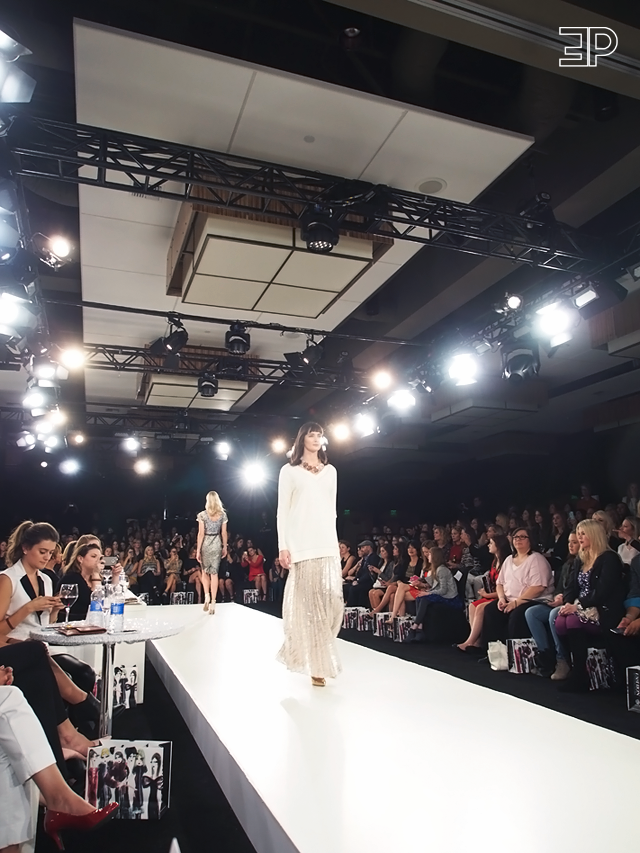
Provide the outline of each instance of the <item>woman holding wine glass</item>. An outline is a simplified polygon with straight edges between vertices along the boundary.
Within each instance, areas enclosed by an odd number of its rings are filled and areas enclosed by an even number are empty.
[[[75,585],[77,593],[75,601],[71,602],[71,619],[76,620],[84,620],[90,607],[91,593],[96,586],[102,583],[101,571],[102,565],[102,551],[100,545],[94,541],[87,544],[77,545],[72,553],[68,564],[63,568],[62,583],[60,590],[61,595],[64,586]]]
[[[31,629],[41,628],[55,622],[63,606],[60,597],[53,595],[52,581],[43,571],[51,557],[59,540],[58,532],[48,523],[25,521],[11,533],[7,550],[7,569],[0,574],[0,643],[30,641]],[[62,699],[70,705],[76,706],[76,717],[90,719],[97,715],[99,708],[96,698],[80,689],[53,659],[49,659]]]

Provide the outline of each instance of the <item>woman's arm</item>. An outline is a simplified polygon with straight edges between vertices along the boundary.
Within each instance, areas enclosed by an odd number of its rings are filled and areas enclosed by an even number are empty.
[[[196,559],[201,563],[201,549],[204,537],[204,524],[202,520],[198,519],[198,530],[196,548]]]
[[[227,546],[228,540],[227,525],[227,521],[223,521],[221,528],[222,550],[221,558],[225,558],[227,554]]]
[[[10,578],[0,576],[0,636],[6,636],[32,612],[43,610],[60,611],[60,599],[52,596],[38,596],[31,600],[16,611],[8,618],[6,614],[9,607],[12,595],[12,586]]]

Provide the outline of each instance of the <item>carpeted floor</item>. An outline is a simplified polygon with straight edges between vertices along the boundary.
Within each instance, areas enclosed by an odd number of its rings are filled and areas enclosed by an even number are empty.
[[[71,853],[141,853],[168,853],[172,838],[178,838],[182,853],[199,853],[213,848],[218,853],[256,853],[236,818],[180,715],[152,666],[147,662],[144,704],[135,710],[125,712],[114,724],[114,738],[173,740],[173,775],[170,808],[162,820],[156,822],[116,821],[90,836],[65,834],[66,849]],[[402,644],[374,637],[371,633],[343,630],[339,638],[421,665],[429,667],[461,679],[538,704],[567,715],[636,738],[640,737],[640,715],[626,711],[626,698],[623,691],[600,691],[586,695],[562,694],[554,682],[534,676],[492,672],[487,663],[480,663],[477,657],[464,654],[451,647],[420,644]],[[53,853],[57,848],[39,828],[37,853]],[[472,715],[467,735],[470,749],[475,746],[482,733],[474,732]],[[262,604],[255,607],[274,616],[280,616],[280,607],[272,604]]]

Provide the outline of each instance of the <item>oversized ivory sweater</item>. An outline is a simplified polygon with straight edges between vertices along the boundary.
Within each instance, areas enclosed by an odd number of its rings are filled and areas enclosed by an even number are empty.
[[[288,550],[291,554],[292,563],[329,556],[340,557],[336,528],[336,507],[337,473],[333,465],[326,465],[320,473],[314,474],[306,470],[300,465],[293,466],[288,463],[281,469],[279,477],[277,519],[279,550]]]

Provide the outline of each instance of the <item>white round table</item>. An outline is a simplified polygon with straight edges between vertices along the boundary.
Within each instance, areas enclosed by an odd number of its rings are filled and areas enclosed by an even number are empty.
[[[139,620],[130,620],[125,621],[126,628],[123,632],[111,633],[107,632],[93,634],[65,635],[57,631],[55,625],[34,629],[29,633],[32,639],[58,646],[68,647],[90,645],[103,645],[102,664],[102,687],[100,701],[100,714],[99,737],[112,736],[113,702],[113,670],[115,646],[120,643],[136,643],[159,639],[175,635],[181,632],[184,626],[159,621],[155,622],[149,619]]]

